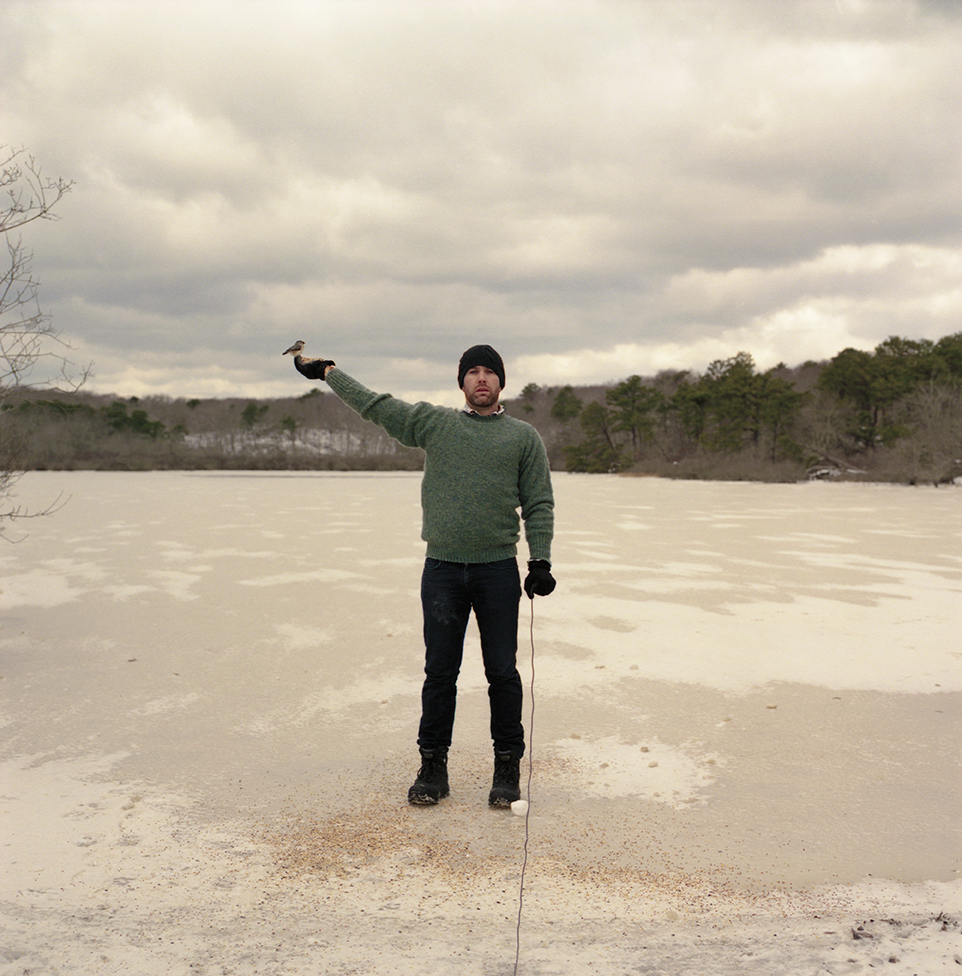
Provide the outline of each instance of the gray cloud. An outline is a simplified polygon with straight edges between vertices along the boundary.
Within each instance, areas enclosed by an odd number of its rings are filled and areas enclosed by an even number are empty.
[[[933,338],[962,329],[959,286],[962,86],[957,82],[962,26],[955,5],[894,0],[743,0],[647,2],[197,2],[37,2],[6,3],[0,21],[7,47],[0,73],[9,108],[0,141],[29,147],[48,170],[78,181],[57,224],[43,226],[31,240],[54,321],[95,364],[94,388],[139,395],[281,395],[299,387],[281,352],[296,337],[342,363],[370,385],[407,395],[452,396],[452,364],[466,345],[485,338],[506,355],[510,383],[606,380],[667,367],[694,368],[744,349],[762,365],[829,357],[848,344],[868,349],[892,333]]]

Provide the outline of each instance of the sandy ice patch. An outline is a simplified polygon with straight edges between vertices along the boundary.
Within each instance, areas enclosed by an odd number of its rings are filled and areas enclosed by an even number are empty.
[[[289,572],[267,575],[261,577],[237,580],[238,585],[257,587],[263,587],[286,586],[290,587],[332,583],[354,578],[357,574],[330,569],[319,568],[298,572]]]
[[[300,625],[295,623],[285,622],[275,626],[276,631],[283,639],[288,650],[299,650],[318,647],[331,641],[333,636],[328,630]]]
[[[43,757],[19,757],[1,762],[3,840],[0,867],[0,897],[13,900],[28,890],[44,891],[56,889],[82,874],[89,850],[98,844],[118,844],[131,834],[120,825],[126,814],[120,810],[139,794],[105,780],[123,754],[88,756],[82,759],[51,759]]]
[[[420,692],[421,680],[418,675],[399,672],[379,672],[355,677],[346,684],[318,689],[306,694],[290,708],[281,710],[273,709],[260,714],[252,721],[234,726],[235,731],[243,735],[261,736],[282,730],[324,727],[331,723],[353,720],[357,727],[374,724],[386,729],[397,723],[385,708],[393,699],[403,696],[413,700]]]
[[[149,572],[148,576],[157,581],[161,590],[166,594],[179,601],[189,602],[200,598],[200,594],[194,591],[196,584],[202,579],[202,575],[210,570],[210,567],[199,567],[203,572],[189,572],[169,570],[156,570]]]
[[[614,736],[592,739],[572,736],[552,743],[548,749],[572,765],[573,770],[566,770],[566,776],[574,781],[574,792],[588,796],[613,798],[635,796],[667,803],[679,808],[704,801],[704,793],[713,784],[719,760],[716,755],[692,755],[682,749],[669,746],[655,739],[649,739],[643,744],[625,742]]]
[[[51,608],[78,599],[83,592],[81,588],[74,586],[61,575],[38,569],[33,571],[12,576],[8,574],[0,587],[0,609],[8,611],[18,607],[32,607]]]
[[[185,709],[202,700],[202,695],[198,692],[192,692],[185,694],[167,696],[149,701],[141,707],[132,711],[133,715],[155,716],[174,711]]]

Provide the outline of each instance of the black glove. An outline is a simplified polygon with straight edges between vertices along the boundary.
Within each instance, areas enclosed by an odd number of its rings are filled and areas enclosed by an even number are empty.
[[[524,590],[529,599],[533,599],[535,594],[543,596],[549,595],[556,588],[556,582],[550,571],[550,563],[545,560],[536,559],[528,561],[528,574],[524,582]]]
[[[309,359],[304,359],[301,357],[295,357],[295,367],[301,374],[310,379],[316,379],[325,380],[325,369],[336,364],[331,360]]]

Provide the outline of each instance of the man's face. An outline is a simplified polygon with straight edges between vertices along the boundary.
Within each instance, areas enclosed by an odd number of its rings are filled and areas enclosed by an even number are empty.
[[[497,408],[499,396],[501,391],[500,381],[497,373],[484,366],[477,366],[468,370],[463,380],[463,390],[466,401],[473,409],[482,414],[494,412]]]

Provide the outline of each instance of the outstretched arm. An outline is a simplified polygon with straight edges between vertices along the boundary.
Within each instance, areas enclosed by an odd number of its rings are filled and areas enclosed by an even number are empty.
[[[299,340],[284,353],[293,356],[296,369],[307,378],[329,381],[333,392],[364,419],[377,424],[393,438],[408,447],[424,447],[423,441],[433,422],[444,409],[426,403],[408,404],[387,394],[372,392],[340,369],[331,377],[335,364],[333,360],[305,358],[302,354],[304,342]]]

